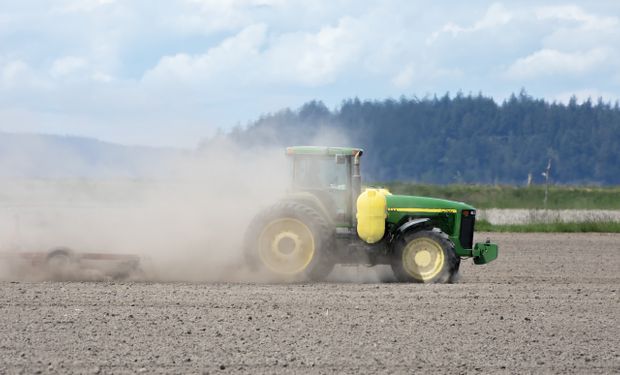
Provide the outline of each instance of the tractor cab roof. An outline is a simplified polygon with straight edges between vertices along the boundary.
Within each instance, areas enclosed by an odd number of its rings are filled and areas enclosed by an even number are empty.
[[[343,147],[336,147],[314,146],[294,146],[286,148],[286,155],[305,155],[328,156],[342,155],[347,156],[362,156],[363,150],[359,148]]]

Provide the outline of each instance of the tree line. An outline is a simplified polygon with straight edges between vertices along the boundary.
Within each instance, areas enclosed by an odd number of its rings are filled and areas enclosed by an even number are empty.
[[[358,146],[365,149],[362,166],[366,181],[408,181],[437,184],[459,183],[492,184],[526,184],[529,176],[532,183],[542,183],[545,179],[541,175],[551,160],[550,182],[561,184],[620,185],[620,110],[618,102],[613,105],[600,99],[594,103],[590,100],[580,103],[574,98],[565,104],[533,98],[523,91],[500,103],[480,94],[433,97],[374,100],[347,99],[336,109],[331,110],[319,101],[308,102],[296,110],[288,109],[265,115],[245,127],[238,127],[225,135],[246,146],[307,144],[311,143],[338,146]],[[202,147],[208,147],[208,140]]]

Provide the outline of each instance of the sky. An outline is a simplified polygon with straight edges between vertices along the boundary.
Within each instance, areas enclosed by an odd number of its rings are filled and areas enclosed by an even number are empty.
[[[353,0],[303,1],[267,0],[56,0],[0,0],[0,131],[86,136],[123,144],[192,148],[205,138],[287,107],[296,108],[310,100],[321,100],[333,110],[346,98],[377,99],[478,92],[501,101],[524,88],[533,97],[565,102],[573,95],[581,100],[602,98],[613,103],[620,99],[620,1],[431,1],[357,1]]]

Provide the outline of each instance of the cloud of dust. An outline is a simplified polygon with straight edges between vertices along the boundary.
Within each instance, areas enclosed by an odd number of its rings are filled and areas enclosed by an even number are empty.
[[[5,260],[1,276],[9,277],[7,268],[15,269],[16,263],[24,263],[29,266],[38,261],[29,259],[56,247],[69,248],[79,253],[132,254],[140,256],[147,276],[162,280],[185,280],[190,281],[232,279],[240,277],[242,241],[246,226],[258,210],[274,202],[284,194],[289,182],[289,168],[282,147],[258,147],[248,150],[222,139],[210,143],[208,147],[199,152],[182,154],[154,160],[155,166],[167,171],[173,171],[171,178],[145,179],[52,179],[40,180],[3,178],[0,194],[0,250]],[[16,168],[24,168],[33,158],[33,153],[49,156],[49,150],[43,142],[37,142],[36,147],[22,151],[23,160],[18,160],[14,153],[12,159]],[[74,166],[80,162],[78,155],[70,153],[59,155],[56,151],[54,165]],[[19,267],[28,270],[20,275],[30,277],[44,277],[33,267]],[[89,278],[82,275],[77,278]]]
[[[2,182],[0,189],[0,252],[6,261],[0,261],[0,278],[46,279],[51,276],[45,267],[40,267],[50,249],[69,248],[80,254],[134,254],[140,257],[143,274],[138,279],[165,281],[261,281],[259,276],[245,267],[243,256],[243,239],[247,225],[260,210],[274,203],[285,194],[290,184],[290,165],[281,146],[243,146],[224,136],[209,141],[200,151],[157,155],[148,166],[149,172],[162,171],[158,178],[97,178],[99,172],[104,176],[114,176],[114,171],[122,161],[106,170],[105,165],[81,179],[53,177],[41,180],[8,177],[7,165],[20,170],[12,175],[21,176],[24,169],[38,167],[32,160],[45,160],[52,155],[54,168],[59,165],[82,171],[86,169],[81,160],[84,156],[57,145],[51,146],[44,141],[36,141],[4,158]],[[321,128],[305,145],[349,146],[346,135],[328,128]],[[373,272],[343,267],[331,280],[373,282],[380,281],[385,277]],[[74,272],[70,278],[85,280],[107,278],[94,266]]]

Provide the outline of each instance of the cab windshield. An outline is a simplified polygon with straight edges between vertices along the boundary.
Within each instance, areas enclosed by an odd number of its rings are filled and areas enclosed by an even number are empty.
[[[294,160],[294,176],[293,183],[295,188],[308,189],[333,190],[339,190],[343,191],[347,190],[350,158],[344,157],[321,157],[312,156],[308,157],[296,157]]]

